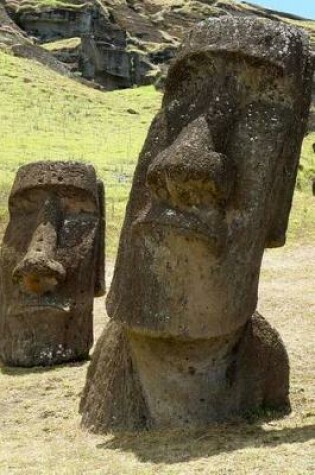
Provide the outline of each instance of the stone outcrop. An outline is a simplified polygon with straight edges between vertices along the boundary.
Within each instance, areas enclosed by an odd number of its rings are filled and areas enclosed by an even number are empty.
[[[28,5],[16,0],[7,0],[7,10],[18,25],[31,36],[35,37],[43,45],[57,40],[75,37],[81,38],[82,48],[69,50],[69,54],[64,50],[67,65],[85,78],[96,82],[106,89],[122,88],[153,83],[162,77],[162,84],[168,66],[174,57],[184,34],[198,22],[210,16],[221,16],[225,14],[240,16],[244,15],[261,16],[275,20],[294,21],[299,24],[299,19],[294,18],[244,3],[240,4],[229,1],[202,0],[187,2],[180,0],[172,1],[154,0],[110,0],[65,2],[63,6],[40,6],[31,0]],[[59,49],[51,50],[59,61],[63,59]]]
[[[98,181],[92,166],[69,162],[47,162],[30,163],[20,168],[15,179],[9,200],[10,219],[2,242],[0,258],[0,358],[6,366],[45,366],[88,358],[89,352],[93,342],[93,297],[104,294],[104,192],[102,182]]]
[[[18,24],[31,36],[39,39],[43,42],[52,41],[60,39],[76,37],[89,33],[91,29],[93,10],[88,4],[86,8],[82,8],[77,10],[65,7],[61,8],[51,8],[47,7],[39,10],[23,11],[19,14],[13,16]]]
[[[107,311],[111,320],[97,344],[89,370],[81,405],[83,425],[93,430],[101,431],[200,426],[227,419],[236,414],[268,408],[289,411],[289,361],[280,335],[256,311],[260,266],[265,247],[284,246],[302,140],[305,132],[311,95],[312,63],[307,36],[299,30],[267,19],[225,16],[202,22],[187,36],[168,74],[162,108],[154,120],[138,162],[124,222],[112,285],[107,300]]]
[[[116,40],[100,37],[88,35],[82,37],[82,44],[79,70],[86,79],[93,80],[102,85],[106,90],[110,90],[120,88],[128,88],[137,85],[145,85],[151,82],[147,74],[155,68],[144,53],[127,49],[127,39],[122,36],[120,32]]]
[[[4,1],[0,0],[0,45],[3,45],[3,47],[9,47],[13,44],[20,43],[31,43],[26,33],[16,25],[16,23],[11,19],[6,10]]]
[[[12,17],[30,36],[40,42],[43,47],[48,43],[48,48],[58,61],[63,61],[72,72],[80,72],[85,79],[94,81],[102,86],[107,90],[131,87],[135,85],[144,85],[152,82],[158,69],[154,64],[157,60],[161,62],[166,58],[153,53],[152,62],[146,51],[142,51],[130,41],[130,35],[121,25],[121,19],[126,10],[110,13],[99,4],[83,4],[76,9],[66,8],[58,8],[48,7],[38,10],[31,9],[18,12],[10,10]],[[60,48],[58,43],[55,50],[52,42],[75,37],[79,37],[81,41],[79,47]],[[162,35],[156,35],[156,41],[163,41]],[[143,19],[139,18],[143,24]]]
[[[49,43],[42,48],[49,51],[54,58],[60,63],[63,63],[67,67],[69,72],[76,73],[79,69],[79,64],[81,56],[81,38],[77,37],[72,37],[74,38],[60,40],[55,42]]]
[[[17,56],[33,59],[61,74],[65,75],[69,75],[69,69],[60,61],[44,49],[34,43],[34,41],[20,28],[17,25],[9,16],[5,8],[5,3],[1,1],[0,4],[0,49],[8,50]]]

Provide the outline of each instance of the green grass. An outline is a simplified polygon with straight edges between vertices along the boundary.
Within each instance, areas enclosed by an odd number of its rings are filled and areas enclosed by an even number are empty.
[[[145,138],[149,125],[161,102],[161,94],[149,87],[104,93],[87,87],[55,73],[39,64],[0,52],[0,121],[1,125],[0,144],[0,229],[2,224],[2,231],[7,218],[7,198],[16,172],[19,166],[31,161],[51,159],[76,160],[93,163],[100,177],[105,181],[107,193],[107,255],[112,258],[115,254],[136,160]],[[291,216],[288,240],[289,244],[298,241],[307,242],[315,238],[315,213],[310,183],[311,177],[315,175],[315,154],[311,146],[315,141],[315,133],[310,133],[304,141],[301,160],[302,168],[299,174],[298,187]],[[131,114],[126,111],[131,108],[139,113]]]
[[[63,50],[74,49],[78,48],[81,44],[81,38],[75,37],[71,38],[69,38],[48,43],[43,44],[42,46],[47,50],[53,52],[61,51]]]
[[[312,177],[315,177],[315,152],[313,149],[313,144],[315,144],[315,132],[311,132],[304,139],[302,148],[300,166],[302,168],[301,172],[298,177],[298,188],[303,189],[307,189],[310,185],[310,181]]]
[[[312,178],[315,178],[315,153],[312,146],[315,141],[315,132],[310,132],[305,138],[303,142],[300,161],[300,170],[298,174],[295,194],[290,219],[288,237],[288,243],[293,244],[296,242],[310,242],[315,243],[315,208],[314,197],[311,192]]]
[[[34,10],[38,10],[43,9],[47,7],[54,8],[64,8],[73,10],[77,10],[84,9],[88,5],[92,3],[88,0],[87,1],[81,0],[69,0],[71,1],[63,0],[7,0],[6,3],[8,6],[17,12],[30,12]]]
[[[105,181],[107,193],[107,245],[109,256],[114,254],[136,160],[145,138],[149,124],[160,105],[161,95],[151,87],[106,93],[95,90],[63,77],[36,63],[0,52],[0,121],[1,125],[0,144],[0,219],[4,220],[6,213],[6,201],[15,174],[19,166],[31,161],[51,159],[76,160],[93,163],[100,177]],[[133,108],[139,114],[131,114],[126,111]]]

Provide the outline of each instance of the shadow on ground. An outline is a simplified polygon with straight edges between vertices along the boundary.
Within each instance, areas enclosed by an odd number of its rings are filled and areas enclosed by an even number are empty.
[[[208,457],[249,448],[273,447],[283,444],[303,443],[315,437],[315,425],[277,429],[262,429],[261,420],[259,424],[237,423],[239,424],[224,424],[207,430],[197,431],[148,432],[126,435],[116,435],[110,441],[97,445],[98,449],[108,449],[120,451],[131,452],[136,455],[141,462],[162,463],[169,464],[185,462],[195,459]]]
[[[65,368],[78,367],[86,366],[87,361],[88,363],[91,358],[80,361],[74,362],[70,362],[66,364],[57,364],[50,366],[46,366],[24,367],[12,367],[4,366],[0,367],[0,372],[5,375],[14,377],[15,376],[27,376],[31,374],[35,374],[46,373],[50,372],[59,371]]]

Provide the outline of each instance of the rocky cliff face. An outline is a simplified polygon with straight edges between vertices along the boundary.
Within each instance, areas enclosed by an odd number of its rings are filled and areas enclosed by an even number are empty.
[[[35,44],[25,31],[16,24],[9,15],[6,8],[6,4],[1,0],[0,1],[0,49],[10,49],[15,55],[23,57],[30,57],[47,66],[61,74],[69,75],[69,69],[61,62],[43,48]]]
[[[44,6],[34,0],[30,0],[27,4],[22,0],[5,0],[5,7],[12,23],[22,35],[30,37],[50,51],[58,61],[66,64],[69,69],[109,90],[153,83],[164,74],[180,43],[184,33],[196,23],[209,16],[232,15],[258,15],[280,21],[292,22],[308,30],[313,36],[315,46],[315,22],[304,20],[294,16],[263,9],[252,4],[235,2],[231,0],[201,0],[197,1],[179,0],[95,0],[76,0],[69,2],[54,2],[50,7],[47,1]]]
[[[0,0],[0,44],[2,48],[9,47],[13,44],[20,43],[30,43],[27,34],[21,29],[17,25],[9,16],[6,9],[6,5],[3,0]]]

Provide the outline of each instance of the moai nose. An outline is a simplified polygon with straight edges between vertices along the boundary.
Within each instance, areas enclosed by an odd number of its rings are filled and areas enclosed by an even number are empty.
[[[213,148],[212,138],[206,120],[202,117],[189,124],[181,133],[171,146],[160,153],[149,167],[147,175],[147,183],[154,195],[162,201],[167,201],[176,206],[193,206],[204,205],[227,201],[233,187],[235,176],[235,166],[231,159],[224,154],[216,152]]]
[[[21,290],[27,293],[36,294],[40,295],[53,290],[65,278],[66,272],[62,264],[55,260],[55,256],[57,243],[58,215],[58,206],[55,200],[49,199],[44,203],[42,210],[39,211],[38,224],[34,232],[26,254],[14,270],[12,276],[14,281],[19,283]]]

